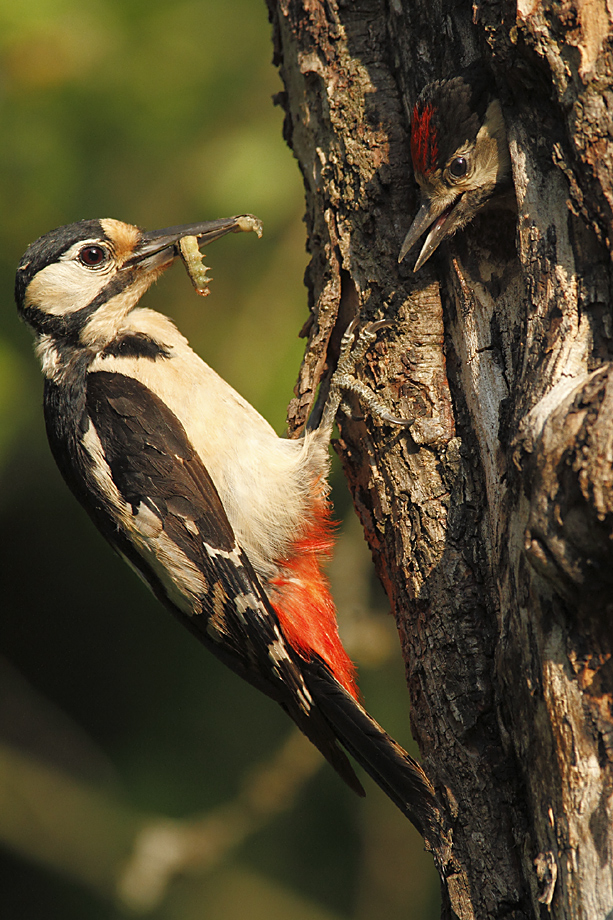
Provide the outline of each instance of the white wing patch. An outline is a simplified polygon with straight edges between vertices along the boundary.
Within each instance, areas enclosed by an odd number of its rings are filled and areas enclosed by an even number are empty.
[[[153,511],[141,502],[135,514],[119,492],[115,484],[98,435],[91,421],[81,442],[93,462],[88,466],[87,475],[93,482],[94,492],[102,498],[108,511],[163,584],[170,600],[184,613],[190,616],[202,612],[202,598],[208,593],[209,585],[202,573],[187,557],[181,549],[163,530],[163,523]]]
[[[234,601],[235,609],[239,618],[244,624],[246,621],[245,615],[249,610],[254,612],[261,608],[262,601],[256,597],[253,593],[249,592],[241,595],[237,595]]]

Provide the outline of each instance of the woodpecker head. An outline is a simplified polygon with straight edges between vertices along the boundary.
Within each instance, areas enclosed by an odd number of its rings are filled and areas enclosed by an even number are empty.
[[[39,336],[46,335],[75,344],[89,344],[95,318],[96,340],[103,341],[105,324],[110,329],[136,305],[147,289],[180,254],[180,241],[186,237],[196,237],[200,245],[215,240],[228,233],[248,229],[258,229],[256,219],[245,216],[173,227],[151,232],[142,232],[139,228],[113,219],[85,220],[62,227],[45,235],[29,246],[18,267],[15,285],[15,297],[19,312]]]
[[[471,68],[464,75],[427,85],[422,91],[413,110],[411,133],[411,153],[415,177],[421,189],[422,203],[402,245],[398,259],[400,263],[426,230],[430,230],[414,268],[415,272],[424,264],[442,241],[466,225],[487,200],[510,186],[511,166],[501,105],[491,92],[491,80],[481,69]]]

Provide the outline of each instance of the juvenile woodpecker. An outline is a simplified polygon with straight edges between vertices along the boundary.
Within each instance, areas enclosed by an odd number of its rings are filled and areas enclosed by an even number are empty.
[[[413,109],[411,129],[411,154],[415,178],[421,189],[422,204],[404,240],[398,258],[400,263],[425,231],[430,229],[414,268],[415,272],[424,264],[443,240],[468,224],[483,205],[493,196],[511,188],[511,165],[502,110],[498,99],[493,96],[491,79],[482,69],[473,67],[454,79],[433,82],[423,89]]]
[[[143,293],[178,256],[194,260],[193,236],[201,245],[232,231],[252,228],[253,218],[242,217],[147,232],[113,219],[80,221],[51,232],[28,247],[16,274],[16,300],[21,316],[32,326],[45,380],[44,413],[51,451],[68,485],[108,541],[142,577],[159,600],[210,650],[242,677],[280,704],[355,792],[364,793],[340,742],[423,833],[435,824],[436,804],[432,787],[419,765],[376,724],[358,700],[354,667],[339,640],[334,607],[321,565],[332,545],[327,496],[328,444],[343,389],[354,389],[377,411],[377,400],[353,375],[354,367],[373,338],[377,323],[355,341],[352,328],[346,335],[320,426],[295,440],[281,438],[251,406],[194,353],[168,317],[138,305]],[[199,288],[208,280],[201,265]]]

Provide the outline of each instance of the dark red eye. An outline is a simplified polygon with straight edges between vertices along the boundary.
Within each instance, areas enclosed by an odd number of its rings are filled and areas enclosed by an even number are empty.
[[[466,157],[459,156],[452,160],[449,166],[449,172],[453,178],[462,178],[467,174],[468,164]]]
[[[87,245],[81,250],[78,257],[80,262],[87,267],[98,267],[105,263],[108,257],[107,250],[99,246],[93,245]]]

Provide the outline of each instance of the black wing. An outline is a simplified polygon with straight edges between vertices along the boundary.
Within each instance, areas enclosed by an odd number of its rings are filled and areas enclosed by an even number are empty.
[[[102,533],[141,572],[157,596],[193,634],[241,676],[280,704],[353,789],[363,795],[363,790],[345,754],[339,748],[332,728],[314,703],[302,670],[309,665],[285,641],[278,619],[246,555],[238,545],[214,483],[190,441],[181,422],[159,397],[136,379],[119,373],[96,372],[88,374],[85,407],[99,441],[115,487],[129,509],[134,525],[145,508],[159,525],[165,554],[170,549],[193,566],[201,576],[199,593],[190,612],[178,608],[163,572],[161,560],[143,554],[136,527],[118,521],[107,501],[92,516]],[[86,473],[91,495],[92,477]]]

